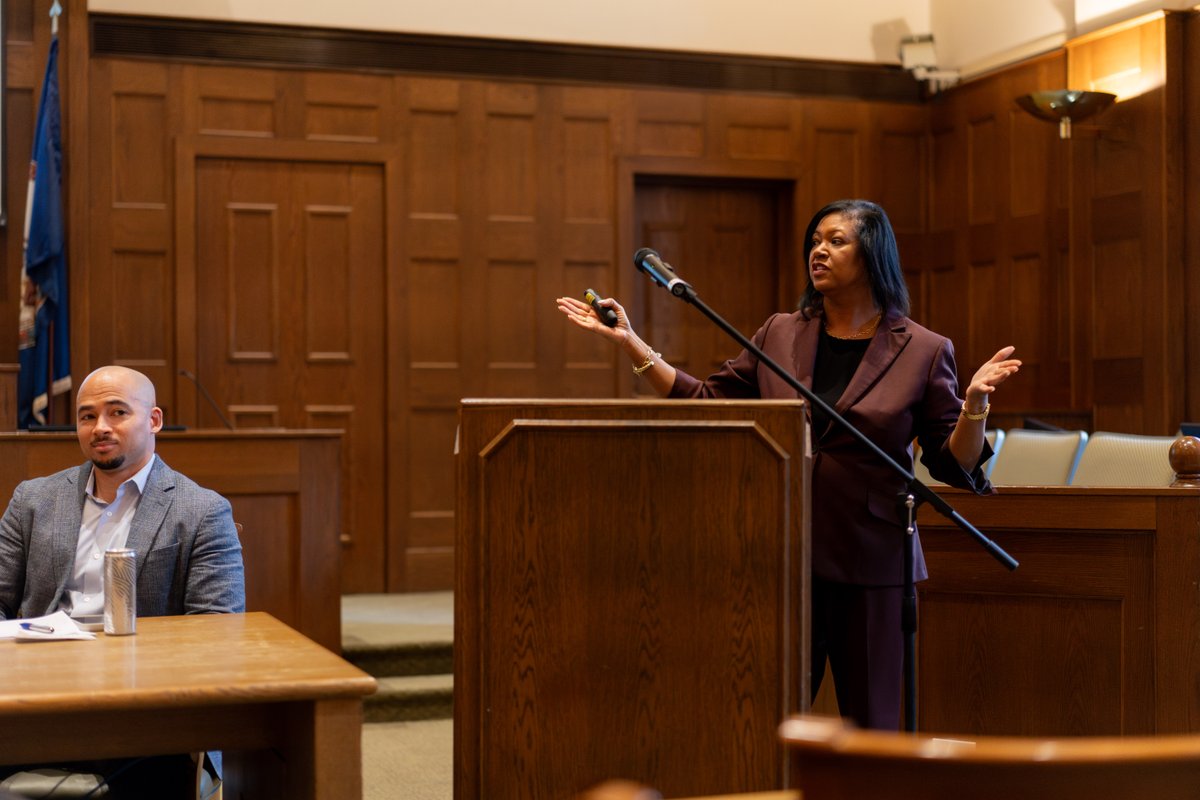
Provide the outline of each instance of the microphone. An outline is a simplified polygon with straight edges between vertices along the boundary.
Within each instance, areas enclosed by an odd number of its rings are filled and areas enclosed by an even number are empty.
[[[651,248],[643,247],[634,254],[634,262],[638,270],[648,275],[654,282],[678,297],[683,297],[693,291],[691,285],[679,278],[670,265],[662,260],[659,254]]]
[[[609,327],[615,327],[618,323],[619,319],[617,314],[614,309],[600,305],[600,298],[594,290],[589,288],[585,291],[584,298],[594,310],[602,323]]]
[[[235,430],[234,426],[221,410],[219,406],[210,394],[204,387],[193,373],[186,369],[181,368],[177,373],[193,382],[224,424],[230,430]]]

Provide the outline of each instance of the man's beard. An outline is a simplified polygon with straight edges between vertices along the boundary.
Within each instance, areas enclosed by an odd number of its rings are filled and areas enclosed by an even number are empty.
[[[111,471],[120,468],[125,461],[125,455],[121,454],[106,460],[98,459],[92,459],[93,464],[98,468],[105,471]]]

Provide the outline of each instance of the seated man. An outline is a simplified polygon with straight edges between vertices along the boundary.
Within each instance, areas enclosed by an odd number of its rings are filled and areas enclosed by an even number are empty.
[[[162,428],[162,411],[155,404],[155,388],[147,377],[129,368],[110,366],[93,371],[83,382],[77,395],[77,436],[89,463],[19,484],[0,523],[0,618],[33,617],[63,609],[75,618],[103,613],[102,571],[104,550],[126,547],[136,551],[136,609],[138,616],[244,612],[245,603],[241,548],[228,501],[172,470],[155,453],[155,434]]]
[[[162,410],[156,406],[155,387],[145,375],[122,366],[98,368],[83,381],[77,396],[77,436],[88,462],[46,477],[21,482],[0,522],[0,618],[36,617],[64,609],[74,618],[102,615],[104,599],[102,580],[104,551],[125,547],[136,551],[136,614],[146,616],[241,612],[245,610],[244,575],[240,544],[228,500],[173,471],[155,452],[155,436],[162,426]],[[121,770],[127,781],[146,782],[149,773],[161,791],[160,775],[186,776],[191,761],[185,758],[164,766],[163,759],[148,759],[135,768]],[[116,797],[139,796],[134,792],[120,792]]]

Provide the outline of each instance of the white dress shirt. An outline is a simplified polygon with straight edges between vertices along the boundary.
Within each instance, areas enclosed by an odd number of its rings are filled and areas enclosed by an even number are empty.
[[[150,472],[157,456],[153,454],[144,467],[118,487],[113,502],[105,503],[95,496],[95,466],[88,481],[72,577],[66,585],[67,611],[74,618],[104,613],[103,577],[103,558],[105,550],[123,548]]]

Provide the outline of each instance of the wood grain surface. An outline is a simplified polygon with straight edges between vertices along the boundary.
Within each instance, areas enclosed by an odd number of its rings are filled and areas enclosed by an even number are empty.
[[[142,756],[206,750],[226,750],[226,792],[231,796],[280,796],[310,798],[362,798],[361,751],[362,697],[375,691],[376,680],[265,613],[141,618],[136,635],[81,641],[24,643],[0,641],[0,763],[15,764]],[[69,731],[90,731],[99,735],[73,736]],[[270,794],[254,793],[270,786]]]

